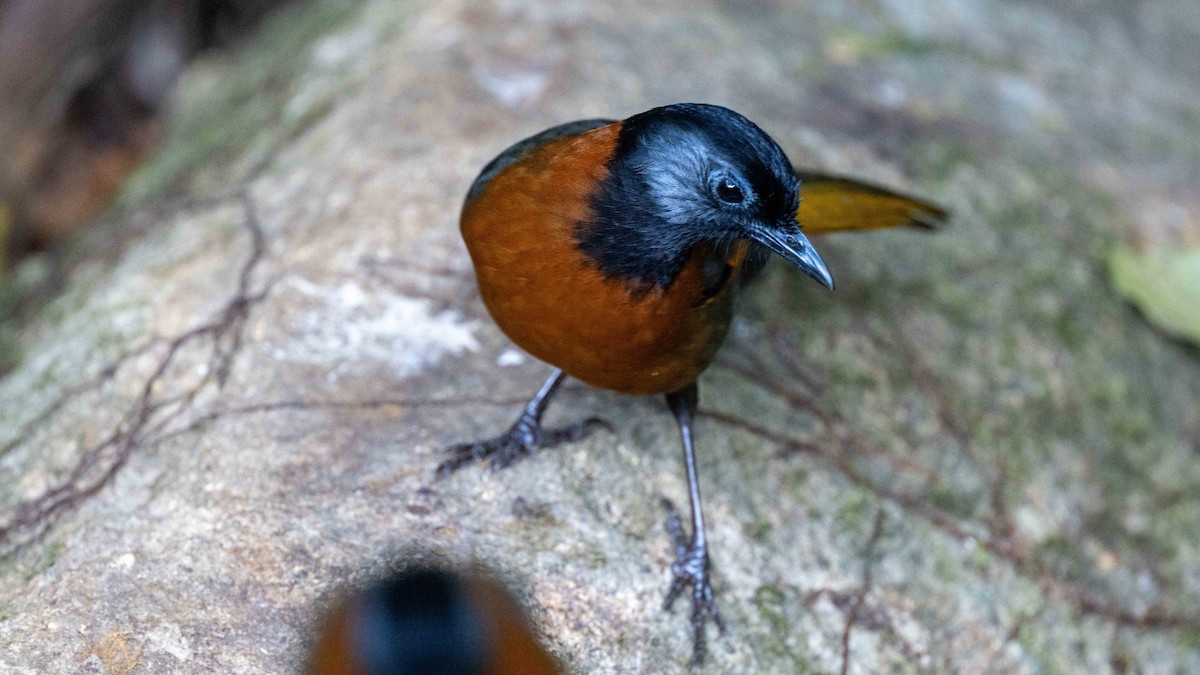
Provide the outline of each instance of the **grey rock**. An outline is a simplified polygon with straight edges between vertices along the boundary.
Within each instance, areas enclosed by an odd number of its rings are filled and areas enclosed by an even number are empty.
[[[479,167],[512,141],[565,119],[627,115],[661,103],[694,99],[730,105],[762,125],[799,161],[919,191],[954,208],[954,226],[936,235],[895,232],[830,237],[819,245],[840,285],[833,295],[780,268],[746,294],[732,338],[703,381],[698,444],[720,603],[730,634],[711,643],[709,672],[1192,672],[1200,670],[1199,549],[1200,359],[1146,326],[1111,293],[1097,270],[1145,203],[1187,195],[1200,165],[1200,71],[1161,44],[1193,44],[1199,27],[1194,3],[948,1],[702,4],[698,3],[366,3],[349,12],[325,2],[282,17],[241,64],[213,64],[187,75],[172,142],[134,182],[66,289],[19,337],[25,355],[0,390],[0,672],[289,672],[301,666],[318,612],[336,591],[419,549],[493,568],[513,584],[551,649],[578,673],[683,672],[690,650],[685,617],[658,612],[671,558],[658,496],[685,496],[674,426],[661,403],[569,386],[550,411],[550,423],[598,415],[621,423],[582,442],[534,456],[497,475],[474,467],[433,482],[441,446],[501,431],[548,370],[514,354],[481,307],[456,225],[460,200]]]

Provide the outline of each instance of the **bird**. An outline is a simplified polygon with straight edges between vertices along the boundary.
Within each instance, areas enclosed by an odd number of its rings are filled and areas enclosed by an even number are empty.
[[[313,643],[306,670],[307,675],[559,675],[564,671],[535,638],[523,611],[506,588],[495,579],[476,573],[468,574],[437,566],[413,566],[393,572],[344,597],[324,616]]]
[[[905,226],[933,229],[947,220],[948,212],[938,205],[852,178],[794,167],[779,144],[757,125],[729,108],[697,102],[657,107],[621,120],[595,118],[560,124],[514,144],[485,165],[467,192],[459,225],[473,265],[482,302],[500,329],[518,346],[554,369],[508,430],[494,438],[449,446],[434,475],[441,478],[483,459],[499,470],[538,450],[581,439],[610,424],[596,416],[562,428],[543,428],[542,416],[566,377],[627,395],[663,395],[679,429],[691,511],[689,533],[668,501],[666,528],[675,545],[672,579],[662,606],[667,610],[691,587],[692,668],[705,663],[708,620],[724,635],[725,629],[714,596],[693,433],[699,393],[696,379],[710,364],[729,331],[737,291],[759,275],[772,253],[831,291],[834,278],[807,235],[833,231]]]

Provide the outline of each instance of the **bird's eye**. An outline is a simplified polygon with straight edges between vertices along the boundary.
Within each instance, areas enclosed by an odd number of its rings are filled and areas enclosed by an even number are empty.
[[[716,183],[716,194],[719,199],[727,203],[734,204],[741,204],[744,200],[744,195],[740,187],[729,178],[719,178]]]

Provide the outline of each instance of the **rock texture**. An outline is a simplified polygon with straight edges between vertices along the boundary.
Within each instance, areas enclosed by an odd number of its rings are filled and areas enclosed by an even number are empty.
[[[938,235],[892,232],[829,238],[819,244],[840,285],[833,295],[780,268],[747,294],[733,336],[703,382],[699,450],[721,605],[730,633],[712,644],[709,672],[1194,672],[1200,669],[1200,410],[1200,357],[1145,325],[1106,285],[1103,264],[1111,247],[1143,237],[1155,205],[1178,202],[1186,213],[1200,166],[1200,68],[1191,57],[1200,22],[1195,2],[894,0],[808,3],[448,2],[321,4],[281,17],[252,53],[189,74],[170,147],[134,182],[61,294],[18,336],[19,364],[0,384],[0,668],[13,673],[291,672],[301,665],[317,611],[337,589],[417,550],[492,567],[515,584],[551,649],[578,673],[683,672],[690,649],[684,616],[659,614],[670,555],[658,498],[685,496],[675,430],[661,403],[569,387],[550,413],[553,422],[600,414],[616,428],[494,474],[475,468],[433,483],[440,445],[501,430],[547,369],[514,351],[482,311],[456,227],[460,199],[480,165],[513,140],[565,119],[627,115],[661,103],[694,99],[726,104],[757,120],[799,161],[916,190],[954,208],[954,227]]]

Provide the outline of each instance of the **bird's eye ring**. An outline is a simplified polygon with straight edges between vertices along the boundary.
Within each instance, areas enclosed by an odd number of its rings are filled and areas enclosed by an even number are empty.
[[[721,201],[732,204],[739,204],[743,202],[745,197],[740,187],[731,179],[727,177],[717,178],[715,189],[716,195]]]

